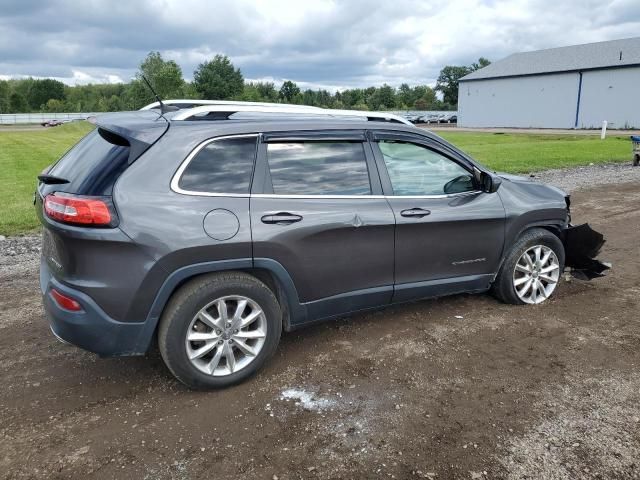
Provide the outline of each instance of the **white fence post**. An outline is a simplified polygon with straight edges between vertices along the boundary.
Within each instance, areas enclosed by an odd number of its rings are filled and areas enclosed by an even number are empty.
[[[603,140],[606,138],[606,134],[607,126],[608,123],[605,119],[602,124],[601,135],[601,140]]]

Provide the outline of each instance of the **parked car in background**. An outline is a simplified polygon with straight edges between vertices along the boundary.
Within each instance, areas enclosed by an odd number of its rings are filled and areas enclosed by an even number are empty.
[[[63,124],[63,121],[54,119],[46,121],[45,121],[41,123],[42,126],[47,127],[51,127],[58,126]]]
[[[436,113],[431,113],[420,117],[420,123],[428,123],[426,124],[435,123],[439,123],[440,114]]]
[[[40,281],[44,304],[54,336],[103,356],[142,355],[156,342],[168,369],[189,387],[204,389],[232,385],[254,373],[275,353],[282,331],[290,331],[319,321],[404,302],[459,293],[491,291],[499,300],[516,305],[542,304],[556,292],[565,264],[589,277],[601,275],[607,267],[594,259],[604,239],[586,226],[571,226],[569,194],[526,178],[492,172],[438,136],[380,113],[368,112],[360,116],[333,111],[305,112],[250,106],[209,105],[167,113],[151,110],[100,115],[94,119],[96,128],[38,178],[35,207],[43,228]]]
[[[420,115],[418,114],[407,114],[403,116],[407,119],[407,120],[413,124],[418,123],[420,118]]]

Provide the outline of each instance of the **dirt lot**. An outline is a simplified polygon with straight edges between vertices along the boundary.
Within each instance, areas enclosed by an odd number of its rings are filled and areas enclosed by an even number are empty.
[[[563,282],[555,299],[539,307],[504,306],[487,295],[454,297],[417,303],[359,316],[285,335],[276,357],[258,376],[235,388],[209,393],[192,393],[173,380],[156,353],[144,358],[102,359],[54,340],[42,314],[37,284],[37,249],[30,240],[0,242],[0,379],[0,478],[131,478],[150,479],[253,478],[273,479],[318,478],[554,478],[640,478],[640,200],[640,183],[591,188],[573,193],[574,220],[588,220],[608,238],[602,257],[615,262],[611,276],[591,283]]]

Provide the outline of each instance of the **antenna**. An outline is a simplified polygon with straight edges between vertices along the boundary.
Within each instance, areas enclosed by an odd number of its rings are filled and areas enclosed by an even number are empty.
[[[153,88],[149,81],[147,79],[142,73],[141,76],[144,81],[153,94],[155,98],[158,102],[160,106],[160,109],[161,113],[165,113],[165,106],[162,101],[160,97]]]

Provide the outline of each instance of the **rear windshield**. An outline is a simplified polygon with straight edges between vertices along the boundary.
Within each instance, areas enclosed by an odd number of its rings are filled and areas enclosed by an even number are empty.
[[[117,145],[106,140],[103,135],[119,143],[126,143],[123,138],[110,135],[106,131],[101,136],[99,129],[95,129],[86,136],[59,160],[47,174],[66,179],[69,183],[55,186],[57,190],[85,195],[111,195],[115,181],[126,168],[129,154],[129,146]]]

